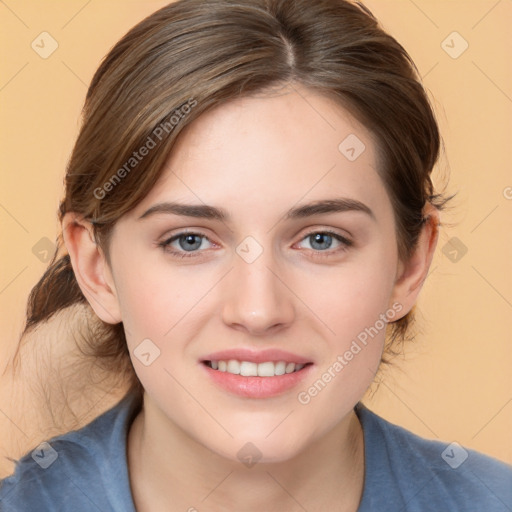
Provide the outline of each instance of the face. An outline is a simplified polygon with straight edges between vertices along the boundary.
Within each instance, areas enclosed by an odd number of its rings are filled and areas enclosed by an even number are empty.
[[[376,149],[370,133],[337,104],[309,90],[287,88],[274,95],[239,99],[203,115],[188,127],[172,154],[162,178],[142,202],[115,225],[110,247],[112,279],[134,366],[156,417],[216,453],[236,461],[238,451],[247,442],[252,442],[262,454],[262,462],[289,459],[343,422],[372,381],[380,362],[385,334],[385,319],[396,320],[406,313],[393,297],[398,261],[393,209],[377,169]]]

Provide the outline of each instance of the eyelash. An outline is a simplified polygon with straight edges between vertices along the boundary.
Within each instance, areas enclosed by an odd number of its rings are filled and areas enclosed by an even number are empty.
[[[322,258],[330,257],[334,255],[345,251],[354,244],[354,243],[338,233],[328,230],[321,230],[317,231],[313,231],[305,235],[301,240],[302,241],[316,234],[330,235],[331,236],[342,244],[341,247],[333,251],[329,250],[322,251],[310,249],[315,255],[315,257]],[[197,257],[200,251],[177,251],[169,249],[170,244],[181,237],[187,235],[191,235],[211,241],[206,235],[200,233],[184,231],[172,236],[172,237],[159,243],[158,246],[162,248],[164,252],[170,254],[174,257],[181,258]]]

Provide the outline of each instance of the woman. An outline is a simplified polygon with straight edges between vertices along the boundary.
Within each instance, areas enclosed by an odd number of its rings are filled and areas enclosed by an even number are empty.
[[[19,461],[15,475],[2,481],[0,502],[6,510],[267,510],[391,510],[507,510],[512,504],[512,468],[492,458],[456,445],[422,439],[372,413],[360,401],[383,361],[405,335],[437,244],[440,212],[448,199],[434,191],[430,176],[439,152],[439,134],[433,112],[407,53],[361,5],[342,0],[247,0],[238,2],[182,0],[163,8],[132,29],[111,51],[95,74],[87,95],[82,126],[66,173],[66,193],[60,209],[65,256],[57,256],[30,296],[28,330],[68,307],[87,302],[99,319],[87,335],[98,356],[132,371],[133,386],[121,402],[85,427],[45,442]]]

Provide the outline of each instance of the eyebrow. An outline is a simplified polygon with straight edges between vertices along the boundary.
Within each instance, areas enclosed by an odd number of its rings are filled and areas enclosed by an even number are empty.
[[[299,219],[321,214],[327,214],[354,211],[365,213],[374,220],[376,220],[375,214],[367,205],[357,200],[349,198],[336,198],[332,199],[319,200],[290,209],[284,216],[285,219]],[[167,214],[228,222],[230,221],[230,215],[226,210],[208,205],[194,204],[186,204],[174,202],[162,202],[151,207],[140,216],[139,219],[144,219],[155,214]]]

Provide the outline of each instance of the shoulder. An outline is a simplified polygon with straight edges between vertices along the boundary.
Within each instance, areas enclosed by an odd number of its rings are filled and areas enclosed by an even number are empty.
[[[132,395],[126,395],[118,404],[82,428],[51,439],[41,444],[17,461],[14,474],[0,481],[0,510],[25,511],[38,510],[42,512],[51,511],[69,510],[69,504],[73,501],[73,510],[77,512],[93,510],[111,510],[114,501],[130,497],[126,461],[126,432],[137,410],[137,402]],[[112,486],[113,476],[117,477],[121,475],[120,486]],[[121,491],[125,496],[117,496]]]
[[[361,404],[357,404],[356,411],[363,426],[366,447],[368,451],[368,464],[372,466],[372,478],[393,480],[390,484],[400,496],[401,503],[408,505],[406,510],[432,510],[436,508],[453,511],[473,510],[504,511],[512,511],[512,466],[479,452],[464,447],[457,443],[426,439],[386,420],[371,411]]]

